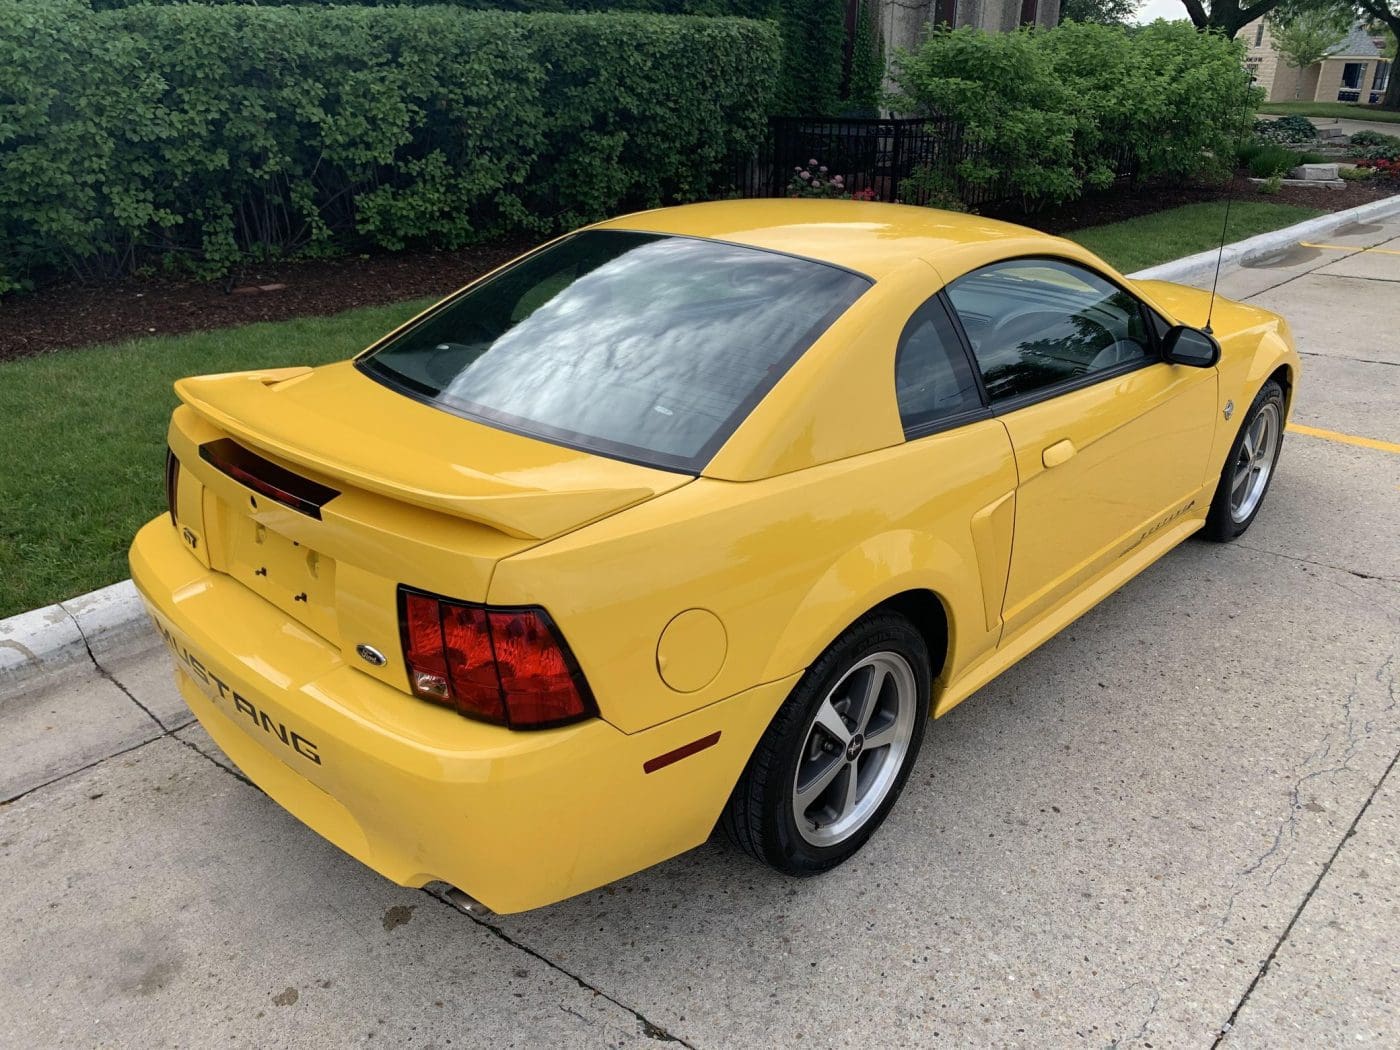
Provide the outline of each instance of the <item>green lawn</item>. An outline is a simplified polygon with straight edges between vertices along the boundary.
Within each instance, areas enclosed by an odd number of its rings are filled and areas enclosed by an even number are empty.
[[[1121,271],[1127,273],[1211,248],[1220,244],[1225,205],[1220,201],[1183,206],[1115,223],[1082,229],[1066,236],[1098,254]],[[1234,201],[1230,208],[1227,243],[1297,223],[1320,214],[1319,210],[1268,201]]]
[[[127,577],[125,552],[135,529],[164,509],[162,469],[167,419],[176,402],[170,384],[184,375],[331,361],[348,357],[425,305],[419,301],[343,313],[183,336],[153,337],[115,345],[78,349],[0,365],[0,445],[5,451],[0,475],[0,617],[60,600]],[[1071,235],[1125,272],[1207,248],[1219,243],[1222,205],[1203,203],[1087,230]],[[1230,240],[1301,221],[1316,212],[1274,202],[1236,202],[1231,211]]]
[[[364,308],[329,317],[308,318],[176,337],[154,337],[0,364],[0,445],[4,467],[0,471],[0,618],[60,600],[127,577],[126,550],[137,527],[164,510],[163,469],[166,425],[175,403],[171,382],[185,375],[304,363],[322,363],[351,356],[426,304],[411,302],[385,307]]]
[[[1382,109],[1353,103],[1331,102],[1270,102],[1259,105],[1259,113],[1274,115],[1284,115],[1297,114],[1309,117],[1320,117],[1392,123],[1400,123],[1400,111]]]

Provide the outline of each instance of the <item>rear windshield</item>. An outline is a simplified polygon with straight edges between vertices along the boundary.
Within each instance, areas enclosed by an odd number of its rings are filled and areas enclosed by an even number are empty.
[[[360,361],[360,367],[377,379],[454,413],[544,440],[664,468],[697,472],[787,369],[871,284],[868,279],[837,267],[759,249],[694,238],[605,230],[583,232],[533,254],[458,296]]]

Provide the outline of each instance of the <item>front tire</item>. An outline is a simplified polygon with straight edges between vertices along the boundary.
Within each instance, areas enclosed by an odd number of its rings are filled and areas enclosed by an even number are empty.
[[[1240,536],[1249,528],[1262,506],[1274,473],[1281,447],[1286,414],[1284,390],[1277,380],[1271,379],[1264,384],[1245,417],[1225,463],[1207,519],[1204,536],[1217,542],[1228,542]]]
[[[804,674],[757,745],[720,819],[727,836],[751,855],[786,875],[807,876],[829,870],[855,854],[882,823],[904,787],[922,742],[931,692],[929,652],[922,636],[905,617],[892,613],[872,613],[848,628]]]

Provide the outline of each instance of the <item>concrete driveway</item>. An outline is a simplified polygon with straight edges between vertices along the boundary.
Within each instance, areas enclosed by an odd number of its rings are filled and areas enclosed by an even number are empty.
[[[389,885],[307,831],[234,773],[172,693],[163,655],[132,661],[7,712],[0,775],[14,799],[0,808],[0,1042],[7,1046],[368,1046],[457,1047],[751,1046],[1300,1047],[1400,1044],[1400,704],[1400,222],[1348,230],[1224,278],[1221,291],[1283,311],[1295,325],[1307,371],[1270,501],[1250,534],[1229,547],[1191,541],[931,728],[915,776],[888,824],[853,862],[824,877],[795,883],[767,872],[718,842],[617,884],[536,913],[477,921],[434,896]]]

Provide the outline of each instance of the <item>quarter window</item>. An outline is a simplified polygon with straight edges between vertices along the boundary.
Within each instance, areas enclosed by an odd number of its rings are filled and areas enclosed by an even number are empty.
[[[941,301],[934,297],[913,315],[902,333],[896,354],[895,377],[898,406],[906,433],[942,419],[982,408],[981,401],[974,374],[951,321]]]
[[[1132,295],[1081,266],[1052,259],[1023,259],[987,266],[954,282],[947,293],[970,341],[991,402],[1005,401],[1099,373],[1119,372],[1155,360],[1141,305]]]

